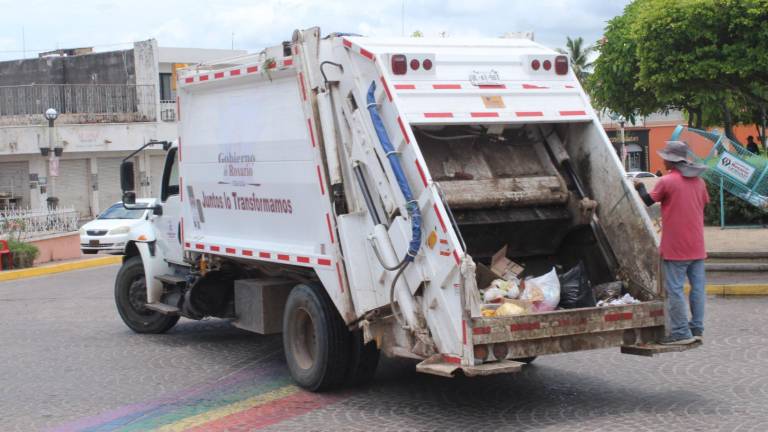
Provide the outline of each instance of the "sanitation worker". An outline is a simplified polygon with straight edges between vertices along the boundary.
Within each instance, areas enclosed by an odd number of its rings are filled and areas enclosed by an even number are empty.
[[[651,192],[647,192],[644,185],[638,181],[635,182],[635,188],[646,205],[650,206],[657,202],[661,204],[662,232],[660,251],[663,262],[663,271],[667,295],[668,335],[661,340],[660,344],[677,345],[686,345],[703,339],[705,304],[705,273],[704,262],[706,255],[704,240],[704,207],[710,201],[705,182],[699,177],[707,167],[691,161],[689,157],[690,150],[687,144],[681,141],[668,141],[664,149],[658,151],[669,173],[661,178]],[[687,277],[691,287],[688,306],[684,292],[684,284]],[[688,320],[688,309],[692,319]]]

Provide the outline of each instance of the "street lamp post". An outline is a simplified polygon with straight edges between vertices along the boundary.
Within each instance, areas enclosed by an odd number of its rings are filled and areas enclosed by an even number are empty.
[[[59,115],[56,109],[50,108],[45,111],[44,116],[48,121],[48,148],[41,147],[41,156],[48,156],[48,163],[47,200],[48,207],[56,207],[57,205],[55,194],[55,178],[59,173],[59,158],[63,151],[63,147],[55,145],[55,133],[54,124]]]

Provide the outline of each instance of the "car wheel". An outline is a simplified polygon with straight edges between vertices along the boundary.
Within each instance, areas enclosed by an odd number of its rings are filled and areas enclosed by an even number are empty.
[[[117,309],[123,321],[129,328],[138,333],[149,333],[154,334],[167,332],[179,321],[179,316],[166,315],[156,311],[149,310],[145,306],[147,300],[145,274],[140,256],[135,256],[125,261],[117,274],[114,293]]]

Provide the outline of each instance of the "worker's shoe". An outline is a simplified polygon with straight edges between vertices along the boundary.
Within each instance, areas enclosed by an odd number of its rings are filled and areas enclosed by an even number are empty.
[[[691,332],[695,340],[696,339],[698,341],[703,341],[703,330],[701,329],[691,329]]]
[[[659,342],[659,344],[666,345],[687,345],[693,343],[698,340],[693,337],[682,337],[664,336]]]

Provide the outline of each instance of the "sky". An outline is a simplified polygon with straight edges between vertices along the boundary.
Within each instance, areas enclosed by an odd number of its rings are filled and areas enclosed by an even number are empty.
[[[156,0],[87,1],[83,0],[0,0],[0,61],[36,56],[37,52],[61,48],[93,46],[98,52],[130,48],[133,41],[155,38],[162,47],[232,48],[257,51],[290,39],[294,29],[319,26],[324,34],[331,32],[348,32],[371,36],[398,36],[419,30],[426,36],[466,36],[497,37],[507,32],[533,31],[536,41],[553,48],[564,47],[566,36],[584,38],[588,44],[600,39],[607,20],[621,13],[630,0],[355,0],[228,0],[224,1]]]

